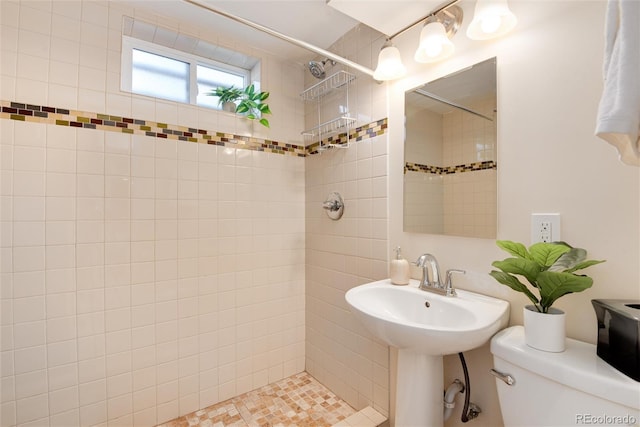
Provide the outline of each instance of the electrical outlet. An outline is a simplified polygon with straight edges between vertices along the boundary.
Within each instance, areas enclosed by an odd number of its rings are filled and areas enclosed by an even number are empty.
[[[531,243],[560,241],[560,213],[546,213],[548,214],[533,213],[531,219]]]

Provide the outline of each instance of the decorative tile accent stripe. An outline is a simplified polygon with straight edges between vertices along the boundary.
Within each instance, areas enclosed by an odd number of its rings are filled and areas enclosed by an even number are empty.
[[[495,161],[491,160],[492,161],[485,161],[459,165],[444,167],[425,165],[408,162],[405,163],[404,174],[409,171],[434,174],[439,175],[445,175],[459,173],[489,169],[497,169],[497,165]]]
[[[307,148],[307,154],[310,155],[318,154],[328,148],[344,148],[348,147],[350,143],[357,142],[378,136],[383,135],[388,127],[387,117],[383,119],[360,126],[350,131],[348,137],[346,132],[336,135],[331,136],[321,141],[310,144]]]
[[[347,147],[349,143],[362,141],[385,133],[387,128],[387,118],[358,127],[351,131],[347,139],[347,133],[332,136],[323,141],[314,143],[309,146],[283,143],[277,141],[167,124],[163,123],[98,113],[93,113],[7,101],[2,100],[0,104],[0,119],[35,122],[65,126],[142,135],[150,137],[210,144],[241,149],[245,149],[301,157],[318,153],[327,147]]]
[[[13,120],[36,122],[81,128],[141,135],[162,139],[167,139],[209,144],[302,157],[308,155],[305,146],[284,143],[276,141],[205,130],[149,121],[97,113],[91,113],[51,107],[4,101],[0,101],[1,108],[0,117]]]

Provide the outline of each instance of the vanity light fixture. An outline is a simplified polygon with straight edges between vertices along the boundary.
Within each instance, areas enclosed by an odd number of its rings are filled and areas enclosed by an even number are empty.
[[[381,49],[378,58],[378,64],[373,76],[375,80],[382,81],[393,80],[404,76],[406,69],[402,62],[399,50],[392,43],[392,39],[412,28],[418,24],[424,22],[424,26],[420,34],[419,45],[414,55],[414,61],[421,63],[429,63],[442,60],[452,55],[455,49],[454,45],[450,40],[457,31],[462,23],[463,13],[462,9],[456,5],[460,0],[451,0],[446,4],[436,9],[429,14],[388,37]],[[483,40],[502,36],[515,27],[517,20],[514,14],[510,11],[506,0],[477,0],[474,13],[474,17],[467,31],[467,36],[474,40]]]
[[[414,55],[414,61],[421,63],[428,63],[440,61],[452,55],[456,48],[447,35],[444,25],[436,19],[427,21],[421,32],[419,45]]]
[[[512,30],[517,23],[517,19],[508,7],[507,0],[477,0],[474,13],[474,17],[467,30],[467,35],[470,39],[477,40],[485,40],[502,36]]]
[[[406,69],[402,62],[399,50],[388,38],[382,47],[378,57],[378,65],[373,75],[373,79],[380,81],[394,80],[403,77],[406,73]]]
[[[420,36],[419,46],[414,55],[414,61],[421,63],[427,63],[440,61],[452,55],[455,49],[454,45],[450,40],[456,33],[462,23],[463,11],[459,6],[452,5],[428,17],[422,30]]]

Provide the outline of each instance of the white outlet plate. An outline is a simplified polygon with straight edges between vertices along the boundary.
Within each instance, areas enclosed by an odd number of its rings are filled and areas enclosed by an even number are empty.
[[[531,243],[544,242],[551,242],[560,241],[561,237],[560,214],[558,213],[533,213],[531,217]]]

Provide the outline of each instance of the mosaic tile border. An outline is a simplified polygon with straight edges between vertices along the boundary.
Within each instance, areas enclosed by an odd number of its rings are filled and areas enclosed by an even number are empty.
[[[308,155],[312,155],[317,154],[329,148],[346,148],[352,143],[368,139],[385,134],[388,127],[388,121],[386,117],[377,121],[366,124],[349,131],[349,133],[345,132],[335,135],[314,143],[307,146],[307,151]]]
[[[491,169],[497,169],[497,163],[492,160],[490,161],[484,161],[445,167],[426,165],[408,162],[405,163],[404,173],[406,174],[408,171],[433,174],[438,175],[444,175]]]
[[[65,126],[141,135],[162,139],[168,139],[201,143],[300,157],[316,154],[320,152],[320,141],[307,147],[303,145],[290,144],[264,139],[180,126],[164,123],[98,113],[93,113],[54,107],[45,106],[2,100],[0,104],[0,119],[35,122]],[[355,128],[350,132],[348,138],[346,133],[333,136],[322,142],[322,146],[348,146],[348,143],[360,141],[384,134],[387,128],[387,118]]]

